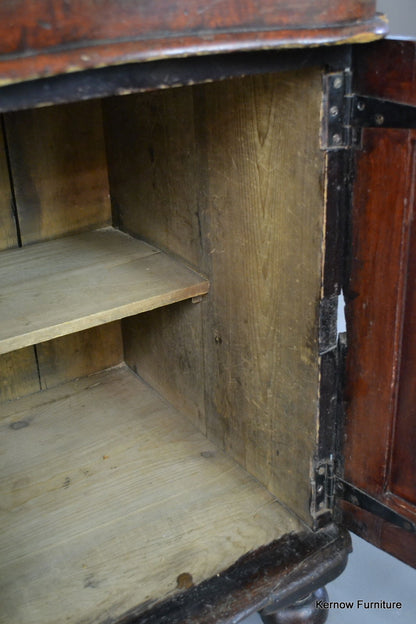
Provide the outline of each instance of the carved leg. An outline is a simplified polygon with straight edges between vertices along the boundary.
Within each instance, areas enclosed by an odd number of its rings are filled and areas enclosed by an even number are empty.
[[[328,601],[328,595],[326,589],[323,587],[298,600],[291,605],[286,606],[282,608],[277,605],[274,609],[273,602],[259,614],[264,624],[323,624],[327,619],[329,610],[325,609],[316,608],[315,604],[317,600]]]

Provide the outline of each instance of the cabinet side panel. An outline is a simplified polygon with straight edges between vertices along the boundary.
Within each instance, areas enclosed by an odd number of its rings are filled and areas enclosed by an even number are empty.
[[[0,117],[0,250],[15,247],[18,245],[17,238],[16,228],[13,215],[13,203],[12,192],[10,186],[6,150],[6,146],[3,132],[2,121]]]
[[[200,269],[203,265],[203,260],[199,203],[199,150],[193,124],[193,92],[192,87],[107,100],[103,104],[111,194],[114,219],[121,229],[153,243]],[[178,408],[185,412],[201,430],[205,432],[202,315],[201,304],[182,303],[124,320],[122,324],[125,356],[126,363]]]
[[[197,89],[201,147],[208,176],[202,191],[206,215],[204,237],[205,255],[209,258],[211,289],[207,299],[208,312],[205,323],[207,433],[304,520],[309,522],[310,466],[315,448],[318,389],[318,328],[323,220],[323,194],[321,186],[323,155],[319,148],[321,77],[319,69],[238,80]]]
[[[100,102],[90,102],[10,113],[4,117],[20,228],[23,245],[110,223],[111,217]]]
[[[169,399],[176,394],[193,398],[194,417],[203,431],[245,467],[300,516],[309,522],[310,466],[315,448],[318,401],[318,323],[323,227],[322,154],[319,148],[321,85],[320,69],[228,81],[112,102],[104,109],[112,200],[120,216],[120,226],[177,254],[207,274],[212,287],[201,305],[202,323],[196,310],[186,316],[184,306],[176,316],[167,311],[149,315],[145,322],[140,318],[124,323],[124,344],[127,363],[152,383],[161,369],[167,371],[161,392]],[[129,113],[121,134],[116,123]],[[205,394],[205,417],[199,405],[201,393]],[[187,369],[178,374],[179,363]]]

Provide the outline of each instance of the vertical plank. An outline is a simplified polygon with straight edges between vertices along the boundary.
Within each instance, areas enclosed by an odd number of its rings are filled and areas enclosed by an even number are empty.
[[[111,215],[100,103],[96,101],[10,113],[5,116],[5,122],[22,242],[26,244],[110,223]]]
[[[6,148],[2,125],[0,125],[0,250],[14,247],[18,244],[15,224],[13,215],[12,192],[10,186],[6,152]]]
[[[198,104],[202,151],[206,158],[204,246],[210,265],[211,288],[204,330],[208,436],[221,445],[305,521],[309,520],[310,468],[315,448],[318,404],[318,318],[324,209],[321,182],[323,155],[319,148],[321,77],[319,69],[236,80],[199,89]]]
[[[51,340],[40,344],[36,346],[39,368],[39,373],[42,389],[47,389],[79,377],[83,377],[118,364],[123,360],[121,333],[121,323],[117,321],[111,323]]]
[[[32,346],[9,353],[0,355],[0,402],[16,399],[40,390],[40,386],[36,360],[35,351]]]

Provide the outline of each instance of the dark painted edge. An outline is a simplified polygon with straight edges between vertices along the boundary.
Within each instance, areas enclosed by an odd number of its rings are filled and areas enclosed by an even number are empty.
[[[287,534],[281,538],[242,557],[228,569],[206,581],[146,610],[146,605],[133,609],[117,620],[116,624],[231,624],[255,611],[259,611],[272,601],[282,605],[289,604],[299,596],[332,580],[342,572],[345,567],[351,547],[350,537],[347,531],[332,524],[316,532],[307,531]]]

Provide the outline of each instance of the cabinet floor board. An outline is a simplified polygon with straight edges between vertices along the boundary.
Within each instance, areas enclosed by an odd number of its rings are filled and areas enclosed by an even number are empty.
[[[10,624],[53,624],[59,619],[68,623],[109,621],[139,603],[151,604],[178,591],[178,575],[189,573],[195,584],[220,572],[245,553],[292,531],[304,530],[304,526],[284,508],[252,477],[210,442],[187,420],[125,366],[117,367],[5,404],[0,424],[1,518],[0,541],[0,622]]]
[[[202,276],[152,246],[111,228],[85,233],[4,252],[0,260],[0,354],[149,310],[206,293],[209,285]]]

